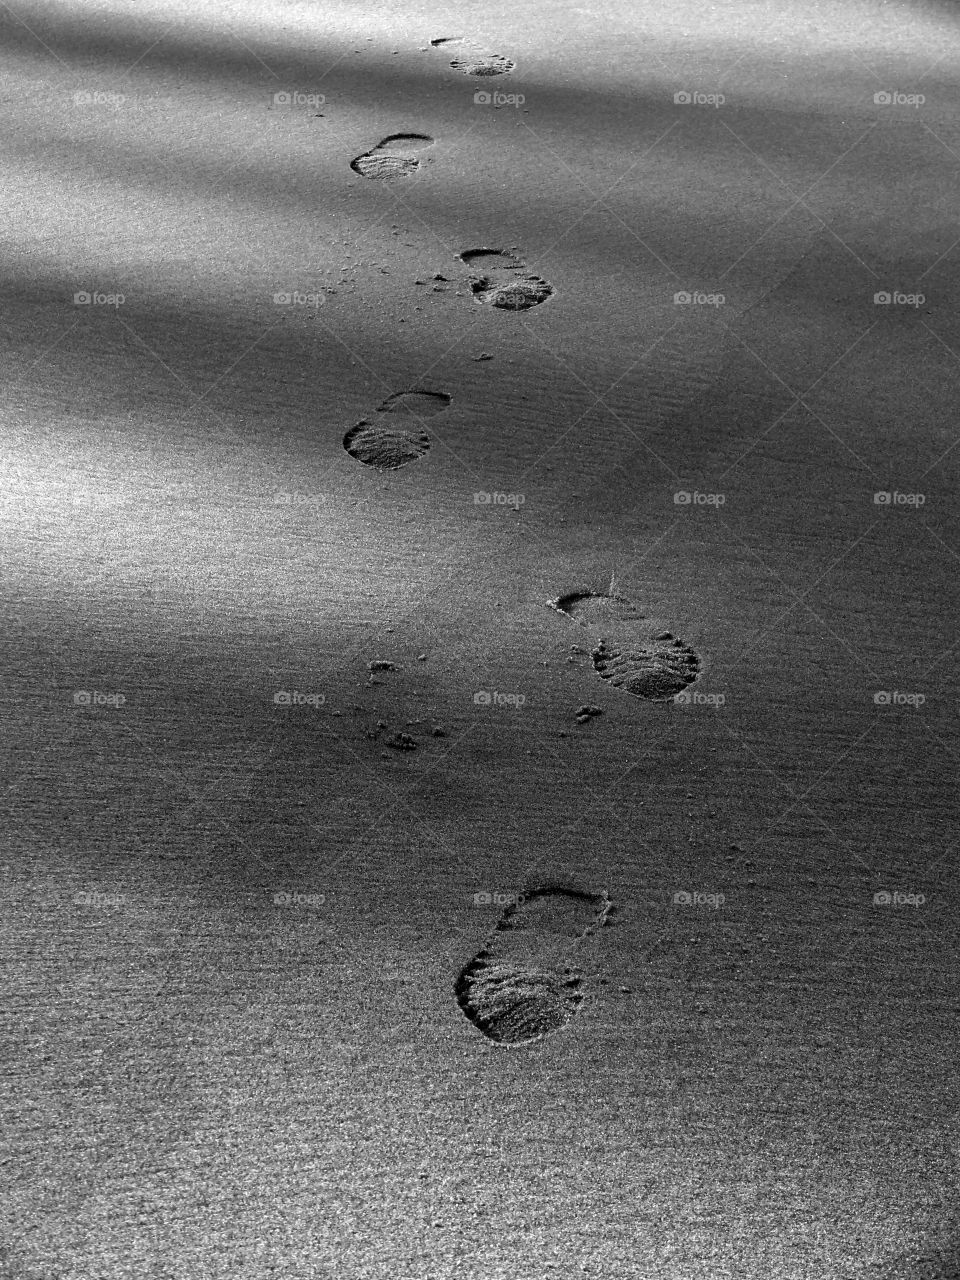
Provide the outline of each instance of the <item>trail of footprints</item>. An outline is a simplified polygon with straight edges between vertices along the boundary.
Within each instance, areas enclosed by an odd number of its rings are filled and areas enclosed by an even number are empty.
[[[462,969],[453,988],[460,1011],[487,1039],[504,1046],[526,1045],[560,1030],[572,1021],[584,999],[584,971],[572,960],[575,947],[606,923],[613,904],[606,893],[548,884],[530,890],[503,912],[488,942]],[[614,593],[583,591],[560,596],[549,605],[596,636],[591,658],[597,675],[612,686],[643,700],[667,703],[698,677],[702,661],[693,648],[667,631],[656,630],[635,603]],[[362,419],[344,435],[343,448],[362,465],[394,471],[425,456],[431,445],[423,421],[445,410],[452,401],[448,393],[418,387],[393,394],[377,407],[381,420]],[[463,251],[458,257],[468,270],[473,301],[500,310],[523,311],[542,304],[555,293],[552,284],[528,270],[514,250],[483,247]],[[429,135],[411,132],[391,134],[351,162],[351,169],[366,180],[390,181],[414,175],[421,167],[421,154],[435,142]],[[516,64],[501,54],[463,51],[449,65],[467,76],[486,77],[510,73]],[[430,42],[433,49],[465,44],[461,37],[440,37]]]

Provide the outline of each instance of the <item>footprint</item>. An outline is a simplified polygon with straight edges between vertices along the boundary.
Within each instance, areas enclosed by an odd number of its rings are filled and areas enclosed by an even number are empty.
[[[430,439],[426,432],[413,432],[372,423],[363,419],[346,433],[343,440],[343,447],[349,454],[363,464],[381,469],[398,469],[423,456],[430,448]]]
[[[523,262],[512,253],[502,250],[481,248],[465,251],[458,256],[471,270],[470,286],[476,301],[509,310],[524,310],[540,304],[553,294],[553,287],[540,277],[526,272]]]
[[[595,893],[562,886],[547,885],[527,890],[518,901],[505,908],[489,941],[462,970],[455,985],[455,996],[462,1012],[486,1037],[498,1043],[515,1045],[537,1040],[568,1025],[583,1001],[583,971],[569,961],[573,946],[605,924],[613,905],[605,891]]]
[[[627,626],[635,625],[645,621],[645,616],[633,602],[616,594],[600,594],[589,591],[568,593],[549,603],[553,608],[582,625],[598,627],[623,624]]]
[[[433,144],[434,140],[427,135],[413,134],[394,134],[385,138],[370,151],[359,156],[349,163],[352,169],[363,177],[380,180],[388,180],[415,172],[420,167],[419,152]]]
[[[346,433],[343,440],[343,447],[352,456],[365,465],[391,470],[399,468],[423,456],[430,448],[430,438],[426,431],[413,429],[412,424],[443,411],[448,407],[452,399],[449,394],[417,388],[392,394],[377,407],[380,413],[410,420],[409,428],[387,422],[379,423],[364,418]]]
[[[515,61],[496,53],[490,54],[465,54],[455,59],[450,63],[451,67],[469,76],[480,77],[496,76],[506,74],[514,70],[516,66]]]
[[[548,602],[549,606],[581,626],[602,633],[591,654],[594,668],[600,678],[631,695],[648,701],[669,702],[698,678],[702,667],[701,658],[692,647],[663,628],[657,620],[645,616],[639,608],[625,597],[610,593],[584,591],[566,594]],[[612,644],[607,636],[615,637]]]
[[[592,653],[593,665],[600,677],[633,696],[651,701],[668,702],[697,679],[701,665],[699,657],[692,648],[679,639],[663,640],[656,639],[626,650],[620,650],[612,647],[602,640]]]
[[[451,396],[446,393],[416,389],[395,393],[382,402],[377,411],[423,418],[432,416],[446,409],[451,402]]]

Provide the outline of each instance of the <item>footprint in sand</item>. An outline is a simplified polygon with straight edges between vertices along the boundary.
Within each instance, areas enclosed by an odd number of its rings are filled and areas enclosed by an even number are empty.
[[[562,886],[548,885],[528,890],[518,901],[506,907],[487,943],[462,970],[455,985],[455,995],[461,1011],[488,1039],[504,1045],[524,1044],[539,1039],[568,1025],[583,1001],[583,971],[570,960],[574,945],[604,925],[613,906],[606,892],[593,893]]]
[[[548,602],[549,606],[581,626],[601,633],[591,655],[594,668],[600,678],[634,696],[648,701],[669,702],[698,678],[702,665],[701,658],[692,647],[644,615],[634,603],[616,594],[585,591],[570,593]]]
[[[414,173],[420,166],[419,152],[432,145],[434,140],[427,135],[402,133],[387,136],[371,150],[355,158],[350,164],[351,169],[365,178],[380,180],[389,180]]]
[[[516,62],[500,54],[492,53],[483,53],[475,54],[465,53],[451,62],[451,67],[468,76],[481,77],[488,77],[506,74],[514,70],[516,66]]]
[[[479,248],[465,251],[459,255],[461,261],[469,267],[471,272],[470,285],[475,300],[501,309],[526,310],[543,302],[553,294],[553,287],[540,277],[527,272],[523,262],[511,252],[497,249]]]
[[[388,470],[395,470],[423,456],[430,448],[430,438],[426,431],[416,428],[415,424],[445,410],[452,401],[448,393],[419,389],[413,389],[392,394],[378,406],[378,412],[389,416],[379,422],[363,419],[346,433],[343,440],[343,447],[350,455],[365,465]]]
[[[435,48],[443,48],[455,45],[466,45],[465,51],[449,63],[451,67],[465,75],[477,77],[488,77],[506,74],[514,70],[516,66],[515,61],[500,54],[478,51],[477,47],[460,36],[440,37],[430,40],[430,47]]]

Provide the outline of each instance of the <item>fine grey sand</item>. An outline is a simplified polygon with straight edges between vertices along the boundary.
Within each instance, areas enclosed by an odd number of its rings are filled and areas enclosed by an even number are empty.
[[[0,11],[3,292],[0,376],[2,664],[0,1277],[4,1280],[319,1277],[347,1280],[610,1280],[956,1280],[960,1273],[956,728],[959,41],[954,6],[934,0],[573,4],[139,3],[20,0]]]

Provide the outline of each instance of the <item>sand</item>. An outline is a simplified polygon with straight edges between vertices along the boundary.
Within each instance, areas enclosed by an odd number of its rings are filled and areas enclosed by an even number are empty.
[[[955,18],[949,4],[414,4],[79,4],[26,2],[1,12],[4,271],[0,416],[3,626],[1,1276],[16,1280],[117,1280],[150,1276],[538,1280],[544,1276],[846,1280],[959,1276],[956,831],[956,378],[960,356]]]

